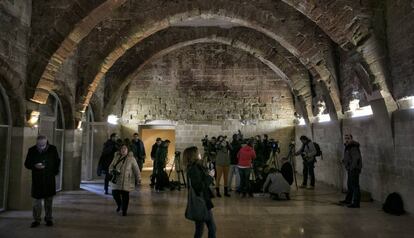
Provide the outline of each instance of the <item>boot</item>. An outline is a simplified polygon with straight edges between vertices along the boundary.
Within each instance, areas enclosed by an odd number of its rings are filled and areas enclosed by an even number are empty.
[[[228,192],[228,187],[224,187],[224,194],[226,197],[230,197],[230,194]]]
[[[216,196],[218,197],[222,197],[220,193],[220,191],[219,187],[216,187]]]

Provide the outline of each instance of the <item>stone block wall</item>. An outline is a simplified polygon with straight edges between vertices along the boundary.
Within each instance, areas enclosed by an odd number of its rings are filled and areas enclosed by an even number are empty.
[[[199,121],[211,121],[229,119],[243,119],[266,120],[293,119],[294,108],[292,96],[287,84],[277,75],[263,64],[246,53],[235,50],[229,46],[210,44],[198,44],[177,50],[146,66],[136,77],[130,85],[123,112],[123,119],[130,121],[161,119]]]
[[[414,166],[412,142],[414,138],[413,131],[414,114],[413,110],[401,110],[393,113],[393,121],[387,126],[384,122],[373,116],[357,118],[350,118],[344,119],[340,122],[334,121],[323,123],[316,123],[309,126],[297,126],[295,131],[297,143],[300,145],[299,138],[302,135],[307,135],[315,141],[319,143],[324,155],[324,159],[317,162],[315,171],[317,181],[321,181],[332,185],[338,188],[346,187],[346,177],[345,172],[338,162],[343,158],[343,135],[351,133],[356,141],[360,142],[360,147],[363,160],[363,169],[360,178],[361,189],[370,192],[375,200],[383,202],[388,194],[392,192],[399,192],[402,196],[405,202],[406,210],[410,212],[414,212],[414,206],[410,203],[414,196],[414,190],[412,185],[414,181]],[[297,156],[297,170],[301,173],[302,167],[301,158]],[[387,131],[388,126],[394,128],[391,136]]]
[[[397,1],[393,0],[387,0],[387,33],[390,64],[391,71],[393,82],[394,96],[398,99],[407,96],[414,95],[414,2],[411,0],[401,0]]]

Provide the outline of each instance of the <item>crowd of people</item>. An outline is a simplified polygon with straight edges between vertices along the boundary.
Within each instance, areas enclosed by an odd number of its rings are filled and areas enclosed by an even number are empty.
[[[203,157],[199,152],[198,148],[193,146],[183,150],[183,163],[187,176],[189,190],[193,189],[195,196],[200,196],[203,202],[201,206],[205,211],[201,219],[194,219],[196,228],[195,237],[202,237],[204,222],[209,230],[209,237],[215,237],[215,225],[212,212],[213,204],[211,198],[216,197],[221,197],[221,182],[223,182],[224,196],[230,197],[231,190],[239,193],[241,197],[252,196],[254,191],[268,192],[274,200],[283,198],[290,200],[290,187],[294,181],[294,170],[291,157],[284,157],[279,160],[276,155],[279,151],[279,143],[265,135],[263,141],[259,135],[253,138],[244,139],[240,132],[234,135],[229,143],[226,136],[213,137],[209,140],[208,136],[202,139],[204,150]],[[105,143],[100,159],[97,171],[98,175],[105,175],[104,191],[107,195],[110,184],[113,197],[117,206],[116,211],[122,212],[123,217],[127,215],[129,199],[129,193],[138,187],[141,183],[141,173],[146,155],[144,144],[136,132],[131,139],[120,140],[114,132]],[[36,145],[29,149],[24,166],[32,172],[33,221],[30,227],[36,227],[40,225],[43,199],[46,214],[45,219],[46,225],[53,226],[52,209],[53,197],[56,193],[55,187],[55,176],[59,174],[60,160],[56,147],[49,144],[46,136],[38,136]],[[348,192],[344,201],[339,202],[351,208],[358,208],[360,204],[359,176],[362,168],[362,161],[359,143],[353,140],[352,134],[345,135],[343,164],[348,173]],[[321,154],[320,147],[305,136],[300,136],[302,144],[299,150],[294,151],[294,144],[289,145],[289,156],[301,155],[303,160],[303,179],[301,188],[315,189],[315,177],[314,168],[317,156]],[[157,138],[151,149],[151,158],[153,162],[153,169],[150,186],[159,191],[168,187],[169,179],[165,170],[167,161],[169,141]],[[215,194],[210,190],[211,186],[215,186]],[[310,176],[310,187],[306,186]],[[231,185],[235,177],[235,188]]]

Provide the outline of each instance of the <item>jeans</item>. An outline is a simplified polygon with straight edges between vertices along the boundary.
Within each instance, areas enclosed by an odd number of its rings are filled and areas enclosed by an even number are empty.
[[[213,215],[211,210],[209,210],[209,218],[207,221],[203,222],[195,222],[195,231],[194,238],[201,238],[203,234],[204,228],[204,222],[207,226],[208,230],[208,238],[215,238],[216,236],[216,226],[214,220]]]
[[[315,182],[314,167],[315,162],[313,161],[309,162],[305,161],[303,163],[303,181],[302,185],[307,185],[308,175],[310,176],[310,184],[312,187],[315,186]]]
[[[235,176],[236,184],[236,189],[238,190],[240,186],[240,179],[239,170],[237,165],[230,165],[228,181],[228,185],[231,189],[232,184],[233,176]]]
[[[39,222],[41,221],[42,207],[42,200],[44,200],[45,216],[45,221],[52,221],[53,217],[52,216],[52,211],[53,197],[47,197],[49,198],[39,199],[34,198],[33,201],[33,217],[35,221]]]
[[[348,190],[345,201],[346,201],[355,205],[360,205],[360,201],[361,193],[360,195],[359,176],[360,175],[359,171],[348,171],[347,185],[348,189]]]
[[[128,191],[118,190],[113,190],[112,193],[114,200],[115,200],[118,207],[119,208],[121,208],[123,213],[126,213],[128,209],[129,201],[129,193]]]
[[[237,168],[239,169],[240,179],[240,192],[245,193],[250,193],[250,174],[252,169],[250,168]]]

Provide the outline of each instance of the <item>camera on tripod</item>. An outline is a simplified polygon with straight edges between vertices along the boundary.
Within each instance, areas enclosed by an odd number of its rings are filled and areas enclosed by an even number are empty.
[[[279,153],[280,151],[279,144],[278,146],[278,141],[276,141],[273,139],[272,138],[269,142],[271,150],[275,153],[275,152]]]

